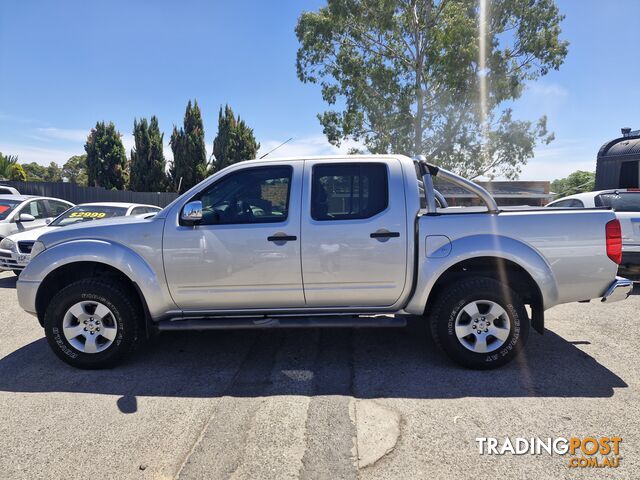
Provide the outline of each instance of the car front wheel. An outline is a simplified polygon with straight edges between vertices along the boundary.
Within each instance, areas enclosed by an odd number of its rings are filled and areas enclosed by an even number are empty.
[[[103,280],[79,280],[65,287],[53,297],[46,310],[44,320],[46,338],[55,354],[65,362],[77,368],[92,369],[109,367],[115,365],[133,349],[138,336],[139,314],[135,301],[129,293],[117,283]]]

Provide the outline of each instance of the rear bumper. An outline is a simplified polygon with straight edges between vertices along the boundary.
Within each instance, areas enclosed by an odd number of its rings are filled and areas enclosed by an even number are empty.
[[[636,281],[640,281],[640,252],[630,251],[623,251],[622,257],[622,261],[620,265],[618,270],[619,274],[625,277],[630,278]]]
[[[616,277],[614,281],[609,287],[603,296],[601,301],[608,303],[624,300],[629,296],[633,288],[633,282],[625,278],[620,277]]]

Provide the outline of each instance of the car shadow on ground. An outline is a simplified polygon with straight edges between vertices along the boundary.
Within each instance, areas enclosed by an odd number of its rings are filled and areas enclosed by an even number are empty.
[[[11,288],[15,289],[18,277],[14,275],[10,275],[12,276],[4,276],[0,278],[0,288]]]
[[[414,325],[404,329],[361,329],[180,332],[161,335],[121,365],[111,370],[83,371],[68,366],[56,358],[43,338],[16,350],[0,360],[0,392],[69,392],[119,395],[118,405],[125,414],[135,412],[137,396],[213,397],[226,396],[250,397],[273,395],[349,395],[359,398],[399,397],[406,398],[519,397],[611,397],[615,388],[628,387],[623,380],[578,347],[592,348],[591,344],[579,338],[567,340],[548,330],[542,336],[532,331],[526,350],[518,360],[497,370],[485,371],[468,370],[452,364],[435,346],[423,327]]]

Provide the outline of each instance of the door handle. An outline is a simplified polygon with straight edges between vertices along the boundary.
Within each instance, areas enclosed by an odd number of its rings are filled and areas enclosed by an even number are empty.
[[[275,235],[267,237],[269,238],[266,239],[271,242],[282,242],[295,241],[297,240],[297,236],[287,235]]]
[[[370,234],[371,239],[372,238],[395,238],[400,237],[400,233],[398,232],[378,231]]]

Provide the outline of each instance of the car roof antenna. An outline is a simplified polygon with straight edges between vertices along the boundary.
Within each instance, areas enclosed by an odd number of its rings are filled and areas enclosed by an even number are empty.
[[[268,155],[274,151],[278,149],[290,141],[293,140],[293,137],[290,137],[290,138],[280,144],[271,150],[260,157],[259,158],[259,159],[263,159],[264,158]]]

